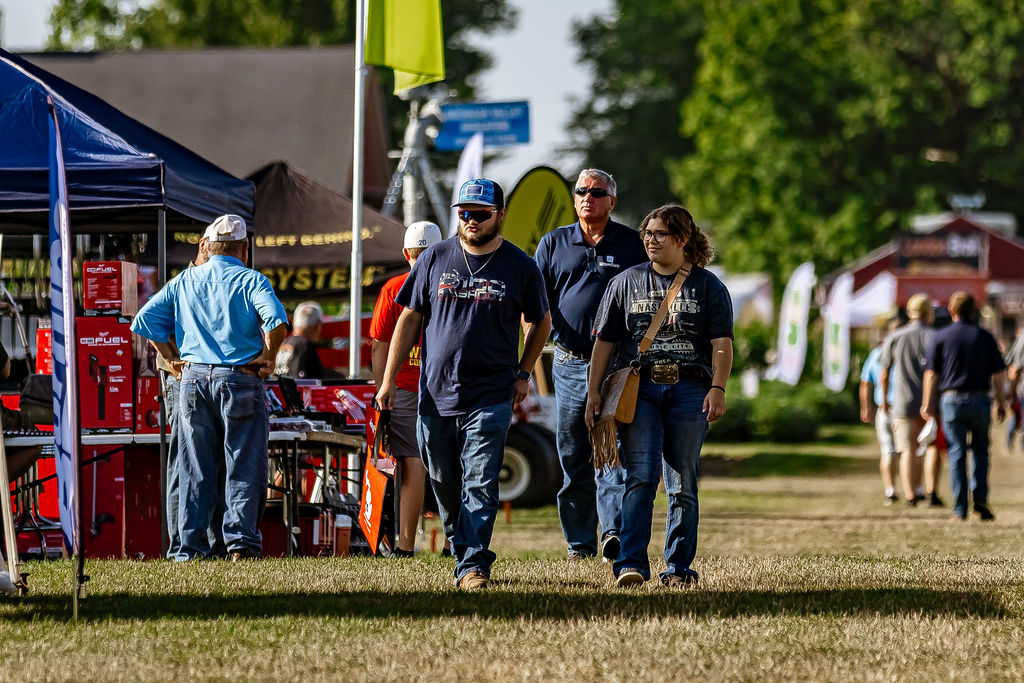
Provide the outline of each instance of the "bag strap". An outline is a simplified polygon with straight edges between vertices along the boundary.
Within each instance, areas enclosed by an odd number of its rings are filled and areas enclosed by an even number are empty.
[[[685,269],[680,268],[676,275],[646,333],[638,347],[638,351],[642,354],[649,350],[657,334],[664,323],[667,316],[669,307],[674,300],[680,290],[683,283],[690,273],[689,269]]]

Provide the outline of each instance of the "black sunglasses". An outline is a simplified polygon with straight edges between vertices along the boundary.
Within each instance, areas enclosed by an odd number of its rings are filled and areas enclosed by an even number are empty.
[[[494,209],[495,210],[459,210],[457,213],[458,218],[464,222],[469,222],[472,220],[478,223],[481,223],[489,219],[498,210]]]
[[[595,198],[602,198],[608,196],[610,194],[605,188],[593,187],[589,188],[585,187],[578,187],[573,191],[576,196],[584,197],[588,194]]]

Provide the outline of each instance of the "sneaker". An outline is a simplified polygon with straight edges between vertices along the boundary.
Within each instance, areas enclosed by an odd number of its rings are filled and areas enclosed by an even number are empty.
[[[900,501],[899,495],[893,494],[886,497],[884,503],[885,506],[890,506]]]
[[[912,498],[906,500],[906,504],[908,508],[916,508],[918,504],[919,500],[916,496]]]
[[[8,571],[0,571],[0,593],[8,595],[18,595],[18,589],[14,582],[10,578]]]
[[[402,558],[412,558],[415,554],[415,550],[407,550],[396,548],[392,551],[391,557]]]
[[[994,515],[985,502],[974,502],[974,510],[979,516],[982,521],[990,521],[994,520]]]
[[[618,557],[621,546],[619,536],[610,534],[602,539],[601,548],[601,556],[603,562],[614,562]]]
[[[489,578],[479,571],[470,571],[459,579],[457,586],[462,590],[470,592],[485,589],[491,587],[492,583]]]
[[[661,578],[661,581],[664,586],[670,589],[681,589],[696,586],[698,582],[698,577],[693,575],[683,575],[671,574]]]
[[[229,552],[228,559],[232,562],[240,562],[259,559],[259,554],[247,549],[241,549]]]
[[[966,521],[966,515],[955,512],[951,515],[950,520],[952,522],[961,522]]]
[[[645,580],[641,573],[635,569],[624,569],[618,576],[616,580],[617,586],[621,588],[629,588],[643,584]]]
[[[933,508],[944,507],[944,503],[935,492],[932,492],[929,497],[929,507]]]
[[[586,560],[593,556],[581,553],[578,551],[571,548],[567,550],[567,560],[571,562],[576,562]]]

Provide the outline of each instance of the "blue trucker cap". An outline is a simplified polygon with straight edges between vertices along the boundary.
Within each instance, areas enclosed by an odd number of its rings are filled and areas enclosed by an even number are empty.
[[[487,206],[499,209],[504,208],[504,200],[502,188],[494,181],[482,178],[468,180],[461,186],[458,201],[451,206],[456,207],[463,205],[472,205]]]

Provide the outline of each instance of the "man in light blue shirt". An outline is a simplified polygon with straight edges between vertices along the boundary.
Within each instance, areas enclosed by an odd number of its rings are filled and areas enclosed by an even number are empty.
[[[248,257],[245,221],[236,215],[224,215],[212,223],[203,235],[209,244],[209,259],[205,264],[187,269],[174,278],[142,308],[132,325],[132,331],[152,341],[180,382],[179,405],[179,530],[182,544],[174,559],[179,561],[207,557],[211,552],[209,531],[217,501],[223,502],[222,537],[232,560],[260,557],[261,539],[257,526],[266,499],[268,419],[263,380],[272,372],[277,352],[286,334],[286,314],[266,277],[244,265]],[[224,490],[217,491],[218,471],[224,470]],[[177,345],[168,342],[173,333]]]
[[[874,423],[881,453],[880,472],[885,492],[885,506],[900,501],[895,492],[895,484],[899,475],[899,452],[896,448],[889,414],[881,408],[884,404],[881,382],[881,365],[879,361],[881,354],[881,346],[874,348],[869,354],[863,365],[860,386],[861,421],[865,423]],[[890,385],[888,402],[892,400],[892,389]],[[872,396],[875,409],[872,411]]]

